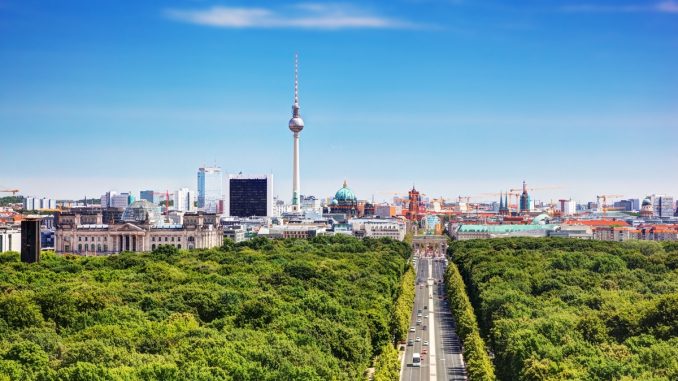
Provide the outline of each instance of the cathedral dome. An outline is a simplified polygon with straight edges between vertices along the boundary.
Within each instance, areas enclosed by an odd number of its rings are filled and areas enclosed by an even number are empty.
[[[356,202],[357,198],[351,189],[348,188],[347,185],[346,181],[344,181],[343,187],[336,192],[334,199],[338,202]]]
[[[643,200],[642,205],[642,206],[646,206],[650,205],[651,207],[652,203],[650,197],[647,197]]]

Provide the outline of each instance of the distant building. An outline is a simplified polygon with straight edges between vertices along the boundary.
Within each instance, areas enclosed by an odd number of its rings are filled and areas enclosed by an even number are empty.
[[[526,237],[546,237],[550,232],[558,229],[558,225],[545,224],[533,225],[535,224],[489,225],[462,224],[449,234],[455,239],[460,240],[479,239],[511,237],[525,236]]]
[[[627,200],[622,200],[614,202],[613,206],[618,209],[622,211],[639,211],[640,209],[640,200],[638,199],[625,199]]]
[[[651,218],[655,215],[654,208],[651,198],[648,196],[643,200],[640,211],[640,217],[645,218]]]
[[[385,237],[401,241],[404,240],[406,232],[406,224],[404,220],[392,218],[383,219],[369,218],[370,219],[357,218],[350,221],[353,234],[358,237],[382,238]]]
[[[664,218],[673,217],[675,212],[674,205],[674,201],[673,197],[662,195],[654,195],[650,197],[653,199],[654,215],[657,217]]]
[[[523,190],[521,195],[520,196],[519,207],[520,213],[529,213],[532,209],[532,202],[531,197],[528,192],[527,190],[527,186],[525,181],[523,181]]]
[[[510,210],[508,196],[508,192],[504,193],[500,191],[500,200],[498,210],[498,214],[503,216],[507,216],[510,215]]]
[[[23,201],[23,209],[27,211],[49,209],[56,209],[57,205],[56,204],[56,200],[52,199],[45,198],[25,197]]]
[[[224,227],[224,237],[229,239],[233,241],[235,243],[241,242],[245,240],[245,229],[239,226],[235,225],[227,227]]]
[[[407,219],[414,221],[418,221],[420,218],[420,214],[421,200],[420,193],[416,190],[414,186],[408,193],[409,198],[407,215]]]
[[[229,175],[228,182],[228,186],[225,215],[237,217],[272,217],[274,213],[273,210],[273,194],[272,175],[253,176],[240,174],[235,175]]]
[[[77,210],[61,213],[57,223],[55,246],[57,253],[72,253],[88,255],[103,255],[127,251],[151,251],[161,245],[170,245],[180,249],[189,249],[210,248],[220,246],[223,240],[223,231],[219,228],[215,214],[209,214],[201,212],[184,214],[182,225],[165,223],[160,212],[160,207],[145,200],[139,200],[125,208],[120,222],[111,224],[103,223],[104,217],[101,210],[95,214],[89,213],[82,213]]]
[[[593,239],[593,230],[591,227],[584,225],[561,225],[559,229],[547,232],[549,237],[570,238],[582,239],[589,240]]]
[[[342,213],[350,217],[354,217],[358,215],[358,201],[356,196],[350,188],[349,189],[345,180],[343,186],[336,192],[334,197],[330,205],[330,213]]]
[[[279,225],[260,229],[259,235],[270,238],[291,238],[306,239],[315,237],[321,235],[326,235],[327,229],[314,224],[288,224],[286,225]]]
[[[629,240],[637,239],[636,229],[630,226],[610,226],[608,227],[598,227],[594,229],[593,234],[593,238],[597,240],[610,241],[614,241],[621,242]]]
[[[128,192],[118,193],[114,191],[110,191],[101,196],[101,207],[120,208],[125,208],[134,201],[134,197]]]
[[[21,252],[21,233],[20,229],[9,226],[0,226],[0,253],[10,251]]]
[[[223,186],[223,174],[220,167],[200,167],[197,175],[198,207],[208,213],[215,213],[219,214],[223,213],[223,201],[224,197]]]
[[[375,206],[375,214],[374,212],[375,217],[386,218],[394,217],[400,215],[402,211],[402,207],[400,206],[385,204],[379,204]]]
[[[44,250],[52,250],[54,249],[55,241],[55,231],[53,230],[47,230],[45,229],[40,231],[41,248]]]
[[[149,201],[150,202],[156,205],[160,203],[160,197],[161,193],[160,192],[156,192],[152,190],[145,190],[140,192],[140,199]]]
[[[301,195],[301,211],[311,211],[319,213],[322,213],[322,209],[321,200],[312,195]]]
[[[569,200],[561,199],[560,201],[559,199],[560,207],[560,211],[563,216],[572,215],[576,214],[577,210],[576,206],[576,202],[575,202],[570,199]]]
[[[182,188],[174,192],[174,205],[173,209],[178,211],[191,212],[196,210],[196,196],[195,192],[190,190],[187,188]]]

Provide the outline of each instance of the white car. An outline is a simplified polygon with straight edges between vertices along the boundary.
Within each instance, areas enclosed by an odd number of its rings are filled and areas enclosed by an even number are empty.
[[[411,327],[409,331],[411,332],[415,332],[416,331],[415,327]]]
[[[428,341],[423,341],[422,345],[424,346],[428,346],[429,345]]]
[[[424,315],[424,318],[427,319],[428,319],[429,316],[428,315]]]
[[[419,313],[418,312],[417,317],[421,318],[423,316],[421,315],[423,314]]]
[[[416,337],[415,341],[417,342],[421,342],[421,338],[420,337]]]

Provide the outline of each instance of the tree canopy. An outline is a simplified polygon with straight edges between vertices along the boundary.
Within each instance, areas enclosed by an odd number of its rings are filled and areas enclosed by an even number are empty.
[[[0,254],[0,380],[268,380],[359,380],[372,360],[394,340],[394,304],[398,298],[410,251],[406,244],[386,239],[361,241],[350,237],[319,237],[311,240],[277,240],[259,239],[209,250],[180,251],[161,248],[152,253],[127,253],[106,257],[88,257],[44,255],[40,264],[19,263],[18,253]]]
[[[675,243],[639,242],[624,243],[555,239],[511,238],[491,240],[457,241],[450,246],[450,254],[462,273],[482,331],[488,339],[495,356],[495,364],[498,378],[504,380],[678,380],[678,247]]]

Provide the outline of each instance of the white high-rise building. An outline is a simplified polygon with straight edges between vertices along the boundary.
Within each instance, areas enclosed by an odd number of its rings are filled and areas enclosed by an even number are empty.
[[[180,211],[188,212],[197,210],[196,209],[195,205],[196,201],[196,196],[195,192],[190,190],[187,188],[182,188],[174,192],[174,209]]]
[[[300,166],[299,159],[299,133],[304,129],[304,122],[299,112],[300,108],[298,94],[298,56],[295,54],[295,68],[294,91],[294,102],[292,107],[293,115],[289,122],[288,127],[293,133],[293,179],[292,212],[299,213],[300,211],[300,179],[299,170]]]
[[[27,211],[37,210],[35,209],[37,209],[35,203],[36,203],[36,199],[33,197],[25,197],[23,203],[23,209]]]
[[[52,199],[45,198],[25,197],[23,202],[23,206],[24,210],[28,211],[33,210],[52,209],[56,209],[56,200]]]
[[[134,201],[134,197],[128,192],[118,193],[114,191],[110,191],[105,194],[101,196],[101,207],[126,208],[130,203]]]
[[[223,211],[224,198],[223,183],[223,173],[221,167],[200,167],[197,175],[198,203],[198,207],[209,213],[216,213],[221,214]]]
[[[563,216],[564,215],[572,215],[576,214],[576,202],[575,202],[571,199],[568,200],[562,199],[560,201],[559,199],[560,205],[560,210]]]

